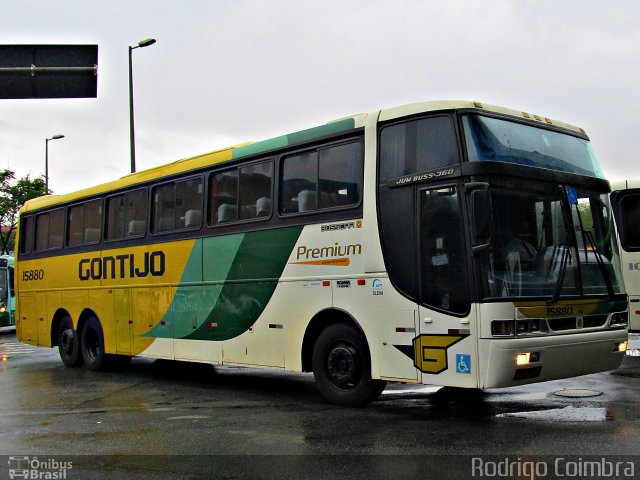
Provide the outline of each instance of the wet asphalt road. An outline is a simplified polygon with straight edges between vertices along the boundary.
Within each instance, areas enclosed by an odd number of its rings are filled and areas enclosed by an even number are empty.
[[[640,451],[640,357],[627,357],[618,371],[535,385],[487,391],[480,395],[449,397],[435,388],[404,385],[390,385],[379,400],[360,410],[328,405],[316,390],[312,375],[137,359],[124,370],[99,373],[63,367],[55,349],[36,348],[16,342],[15,333],[0,333],[0,407],[0,455],[74,458],[76,470],[68,472],[67,478],[220,478],[274,477],[281,478],[422,478],[471,478],[470,457],[495,455],[514,457],[639,455]],[[598,395],[578,398],[557,395],[569,390]],[[9,477],[5,462],[0,458],[0,479]]]

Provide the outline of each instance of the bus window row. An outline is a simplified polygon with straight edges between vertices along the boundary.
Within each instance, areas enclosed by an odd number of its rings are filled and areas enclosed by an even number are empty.
[[[103,241],[114,241],[144,237],[147,233],[156,234],[202,229],[204,220],[211,227],[235,222],[267,220],[272,214],[274,165],[272,159],[213,172],[207,178],[207,202],[205,202],[205,176],[201,174],[161,183],[149,187],[141,187],[119,194],[107,196],[104,200],[100,198],[72,205],[66,209],[61,207],[21,219],[21,253],[26,254],[60,249],[64,246],[77,247],[94,245]],[[283,216],[358,205],[361,199],[363,175],[363,154],[361,141],[356,141],[312,149],[282,157],[279,207],[278,212]]]

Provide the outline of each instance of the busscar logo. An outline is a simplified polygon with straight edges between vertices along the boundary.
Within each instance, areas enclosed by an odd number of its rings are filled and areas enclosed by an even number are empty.
[[[362,220],[348,222],[336,224],[321,225],[321,232],[341,231],[345,230],[349,230],[358,228],[362,228]]]

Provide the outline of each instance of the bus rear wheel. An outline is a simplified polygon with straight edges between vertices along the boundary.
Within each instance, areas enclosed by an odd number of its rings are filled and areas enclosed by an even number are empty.
[[[80,353],[80,343],[78,334],[73,328],[72,322],[70,317],[67,316],[61,319],[58,329],[57,336],[58,351],[63,364],[67,367],[73,368],[81,366],[83,362],[83,358]]]
[[[107,361],[107,356],[105,352],[103,332],[99,321],[94,317],[89,317],[82,328],[80,343],[80,348],[85,367],[90,370],[97,371],[106,367]]]
[[[346,406],[361,406],[377,398],[384,388],[386,382],[372,379],[371,375],[369,351],[365,338],[357,329],[345,324],[333,324],[325,329],[319,336],[314,346],[312,357],[312,364],[315,381],[322,395],[331,403]]]

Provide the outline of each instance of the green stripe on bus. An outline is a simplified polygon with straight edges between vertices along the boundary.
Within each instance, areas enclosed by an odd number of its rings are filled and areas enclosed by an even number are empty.
[[[169,309],[161,321],[165,323],[162,327],[157,325],[143,336],[158,338],[176,338],[210,340],[226,340],[244,333],[259,317],[269,301],[290,255],[298,239],[303,226],[207,238],[197,242],[187,262],[180,285],[177,289]],[[204,285],[194,282],[199,277],[204,280]],[[165,324],[172,325],[168,330]]]
[[[303,227],[297,226],[274,230],[268,230],[246,234],[237,253],[225,284],[223,285],[217,302],[204,322],[194,333],[182,338],[205,340],[225,340],[233,338],[247,331],[261,315],[271,298],[292,251],[298,239]]]
[[[234,148],[232,151],[232,158],[235,159],[246,156],[257,154],[287,146],[288,142],[287,136],[281,136],[275,138],[240,147]]]
[[[354,129],[355,125],[355,120],[351,118],[341,120],[329,123],[328,124],[292,133],[287,135],[289,141],[289,145],[292,145],[309,141],[335,134],[348,131]]]
[[[155,327],[144,335],[148,337],[181,338],[193,333],[196,328],[203,323],[209,314],[213,305],[217,303],[223,283],[227,278],[245,234],[235,234],[217,237],[211,237],[197,240],[191,253],[184,270],[180,282],[170,306],[162,321],[171,323],[172,329]],[[202,285],[203,281],[215,283]]]
[[[321,126],[308,129],[248,145],[232,149],[232,158],[234,159],[266,152],[289,146],[307,142],[327,136],[349,131],[355,129],[355,119],[351,118],[347,118],[326,124]]]

